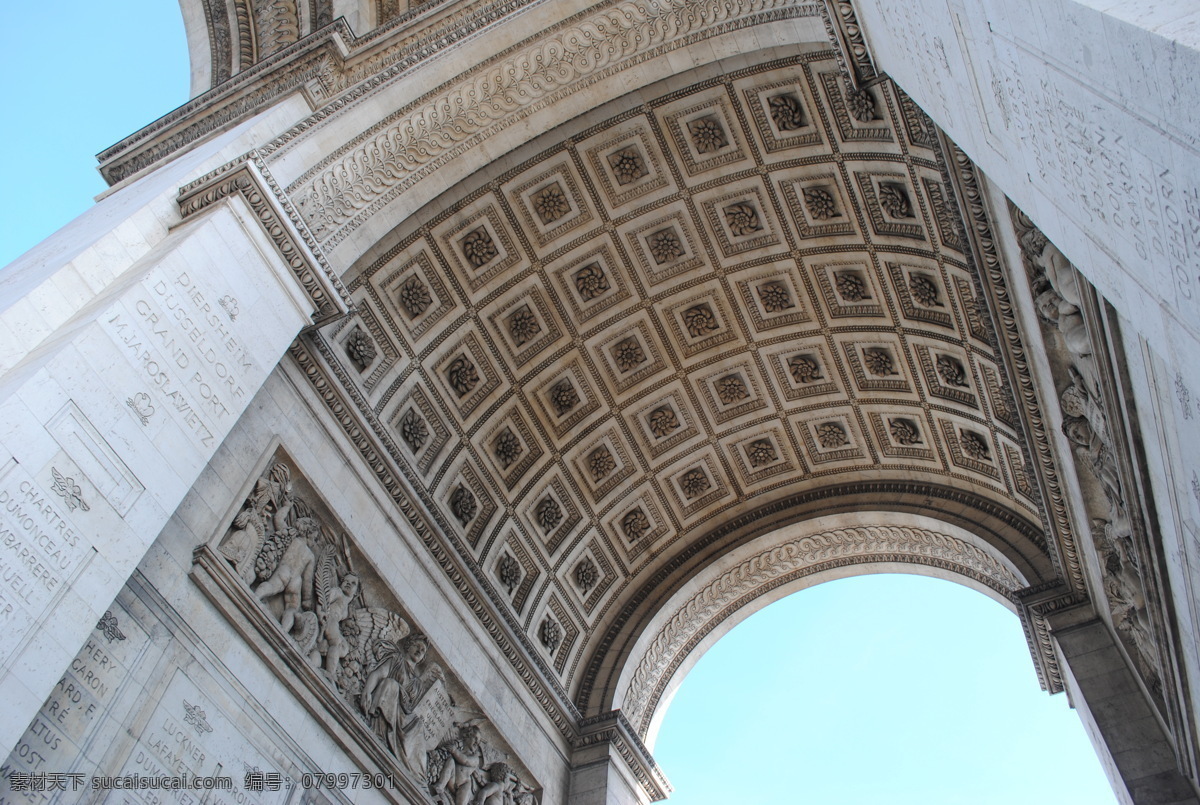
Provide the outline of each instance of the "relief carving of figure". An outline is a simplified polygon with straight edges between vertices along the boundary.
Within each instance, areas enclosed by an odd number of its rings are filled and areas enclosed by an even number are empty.
[[[316,558],[311,546],[319,529],[318,523],[311,518],[305,517],[298,520],[292,537],[270,577],[255,589],[255,595],[263,601],[282,593],[283,607],[279,623],[285,632],[291,633],[297,615],[302,609],[313,610],[313,584]]]
[[[1068,367],[1071,383],[1060,395],[1061,409],[1066,416],[1083,418],[1102,441],[1108,444],[1109,438],[1107,416],[1103,408],[1087,385],[1086,381],[1073,364]]]
[[[379,653],[379,662],[367,676],[360,698],[363,713],[383,730],[384,736],[393,752],[403,759],[407,754],[404,739],[404,732],[409,716],[427,690],[444,675],[441,667],[434,663],[426,664],[429,640],[420,632],[408,635],[398,643],[383,641]]]
[[[295,504],[288,465],[277,462],[266,477],[259,479],[241,511],[235,518],[232,531],[220,547],[221,553],[232,562],[238,575],[250,586],[254,583],[256,576],[256,564],[261,551],[269,537],[277,533],[282,534],[288,527],[288,521]]]
[[[1090,496],[1090,509],[1106,509],[1103,516],[1092,519],[1092,533],[1103,568],[1102,586],[1116,630],[1120,633],[1144,681],[1161,696],[1160,659],[1146,605],[1142,574],[1134,545],[1134,523],[1122,481],[1107,412],[1101,396],[1101,373],[1083,311],[1086,297],[1082,278],[1061,252],[1021,213],[1014,214],[1022,253],[1030,268],[1032,288],[1038,313],[1058,330],[1065,348],[1070,383],[1059,396],[1063,415],[1062,430],[1070,442],[1078,464],[1087,465],[1105,497]]]
[[[255,577],[255,561],[267,535],[267,525],[266,508],[270,498],[271,488],[267,479],[260,479],[245,506],[234,519],[233,529],[220,547],[220,551],[234,566],[236,573],[248,584],[253,584]]]
[[[443,742],[428,754],[428,768],[430,791],[436,805],[477,805],[476,793],[481,791],[488,785],[487,766],[485,755],[486,742],[482,738],[479,726],[473,723],[458,724],[458,735]]]
[[[1137,649],[1133,654],[1143,678],[1161,696],[1161,682],[1158,674],[1159,652],[1154,640],[1140,573],[1131,538],[1116,532],[1108,522],[1098,520],[1093,522],[1093,529],[1103,535],[1101,556],[1104,566],[1104,588],[1113,614],[1113,624],[1119,632],[1127,635]]]
[[[478,713],[458,707],[459,686],[429,657],[430,645],[425,635],[414,631],[391,602],[372,606],[379,587],[355,559],[346,536],[338,540],[310,502],[295,493],[288,464],[277,462],[256,483],[217,549],[265,610],[272,613],[297,650],[362,715],[389,750],[432,792],[435,805],[536,805],[536,795],[498,751],[482,737]]]
[[[341,659],[349,651],[349,644],[342,632],[341,623],[350,616],[350,604],[358,594],[359,581],[357,575],[351,572],[344,575],[338,585],[336,562],[330,550],[324,550],[319,561],[315,578],[316,610],[319,619],[320,639],[318,648],[325,657],[324,669],[328,677],[336,683],[340,674]]]
[[[1095,362],[1091,340],[1082,311],[1084,295],[1077,272],[1064,255],[1037,230],[1033,229],[1022,237],[1022,246],[1037,273],[1031,283],[1035,298],[1035,306],[1042,318],[1057,328],[1070,355],[1076,370],[1085,380],[1089,392],[1096,393],[1099,388],[1099,372]],[[1043,244],[1039,252],[1035,250],[1038,243]]]
[[[476,791],[472,805],[533,805],[533,792],[522,783],[509,764],[502,761],[495,761],[487,768],[487,782]]]

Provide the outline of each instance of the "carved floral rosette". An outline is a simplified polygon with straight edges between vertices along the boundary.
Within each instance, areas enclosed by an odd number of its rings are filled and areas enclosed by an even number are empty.
[[[273,454],[235,514],[210,544],[197,549],[195,577],[217,604],[250,615],[264,641],[250,641],[262,651],[271,645],[298,678],[289,681],[311,711],[322,701],[326,713],[370,745],[366,757],[391,759],[427,799],[440,805],[534,805],[539,798],[530,774],[514,757],[458,679],[447,671],[427,636],[417,629],[390,589],[281,448]],[[318,695],[305,697],[304,686]]]

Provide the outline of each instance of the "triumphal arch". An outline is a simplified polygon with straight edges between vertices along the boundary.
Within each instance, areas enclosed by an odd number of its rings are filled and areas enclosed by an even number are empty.
[[[144,802],[649,803],[671,791],[649,748],[670,694],[700,654],[748,611],[800,587],[847,574],[901,569],[953,579],[1003,602],[1019,615],[1042,687],[1070,695],[1123,802],[1197,802],[1200,383],[1200,16],[1184,4],[962,0],[429,0],[183,0],[195,99],[99,155],[110,189],[93,209],[0,274],[0,652],[5,801],[86,801],[110,794],[70,789],[77,778],[229,775],[231,790],[124,792]],[[68,790],[28,791],[40,774]]]

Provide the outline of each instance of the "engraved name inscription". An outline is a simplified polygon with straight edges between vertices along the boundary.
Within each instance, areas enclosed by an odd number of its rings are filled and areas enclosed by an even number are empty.
[[[240,411],[246,397],[247,375],[255,366],[249,350],[230,330],[229,321],[219,313],[220,309],[187,272],[179,272],[173,278],[147,281],[131,305],[112,313],[105,321],[105,326],[115,343],[122,347],[162,405],[177,413],[177,419],[203,447],[214,447],[218,426],[229,424],[232,412]]]

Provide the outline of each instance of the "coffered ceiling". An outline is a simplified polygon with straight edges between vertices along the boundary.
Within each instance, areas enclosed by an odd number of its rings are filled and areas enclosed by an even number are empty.
[[[1026,585],[1054,578],[1016,409],[933,128],[928,118],[886,81],[855,90],[848,86],[832,53],[823,50],[711,78],[675,91],[646,92],[537,141],[537,153],[519,164],[505,158],[398,227],[344,278],[358,313],[322,329],[314,342],[370,432],[412,488],[478,586],[525,632],[528,644],[572,697],[584,703],[631,603],[654,598],[655,572],[710,562],[714,550],[798,518],[867,509],[928,514],[966,527],[996,549]]]

